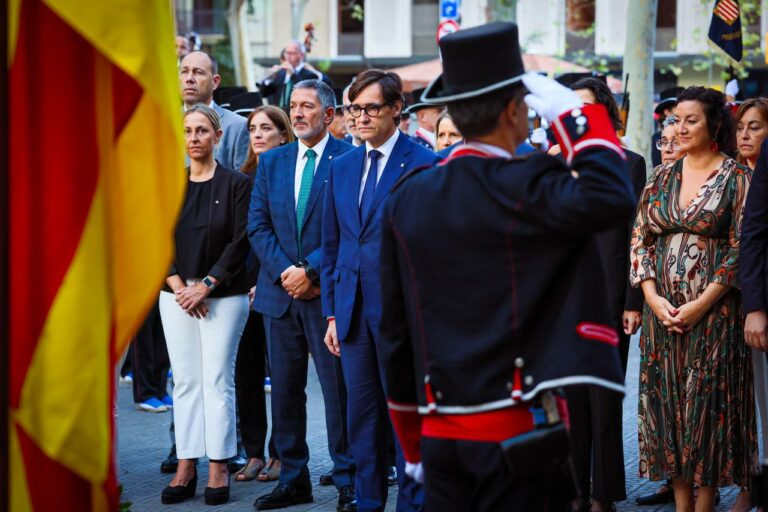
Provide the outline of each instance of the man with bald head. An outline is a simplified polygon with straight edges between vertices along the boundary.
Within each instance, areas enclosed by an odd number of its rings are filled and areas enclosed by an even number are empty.
[[[214,109],[220,117],[223,133],[215,153],[215,159],[223,166],[230,169],[239,170],[246,159],[249,142],[249,137],[246,119],[216,104],[213,100],[213,91],[219,87],[221,78],[218,72],[217,62],[213,56],[203,51],[194,51],[182,58],[179,68],[179,80],[185,109],[197,103],[202,103]]]
[[[257,84],[263,97],[267,99],[270,104],[278,106],[287,110],[289,105],[292,90],[294,85],[304,80],[317,79],[332,85],[328,77],[305,62],[306,50],[304,44],[295,40],[288,43],[281,52],[281,62],[270,70],[270,75],[261,82]]]

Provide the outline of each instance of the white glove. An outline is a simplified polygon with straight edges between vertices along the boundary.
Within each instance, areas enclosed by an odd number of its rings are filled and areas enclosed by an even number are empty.
[[[405,467],[405,473],[413,479],[418,483],[423,484],[424,482],[424,473],[423,466],[421,462],[415,464],[406,462]]]
[[[522,79],[524,84],[530,93],[524,98],[527,105],[535,110],[542,117],[551,122],[555,120],[565,113],[582,106],[583,102],[575,92],[555,81],[534,73],[526,73]]]
[[[733,79],[727,83],[725,88],[725,92],[726,96],[732,96],[734,99],[739,92],[739,88],[737,79]]]
[[[549,142],[545,128],[540,127],[533,130],[530,136],[530,142],[533,144],[539,144],[541,150],[546,151],[549,147]]]

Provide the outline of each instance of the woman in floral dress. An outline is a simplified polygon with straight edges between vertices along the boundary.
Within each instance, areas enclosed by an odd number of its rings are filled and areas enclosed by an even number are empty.
[[[632,238],[630,277],[633,285],[642,287],[646,302],[642,327],[638,419],[639,425],[640,475],[654,480],[672,479],[677,511],[694,510],[693,484],[700,485],[695,511],[713,510],[716,487],[737,484],[745,487],[758,462],[751,357],[743,338],[741,300],[737,280],[740,221],[752,171],[721,153],[733,144],[733,122],[723,106],[724,98],[721,92],[701,87],[690,87],[680,94],[675,112],[677,141],[687,156],[676,162],[656,167],[642,195]]]

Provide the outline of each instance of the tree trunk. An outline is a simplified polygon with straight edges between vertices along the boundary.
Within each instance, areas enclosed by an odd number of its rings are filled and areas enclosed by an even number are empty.
[[[653,114],[652,110],[653,98],[654,54],[656,32],[657,0],[633,0],[629,2],[627,15],[626,48],[623,61],[624,81],[629,77],[628,89],[631,102],[627,126],[628,147],[643,156],[646,160],[647,174],[651,172],[651,140],[654,128]]]

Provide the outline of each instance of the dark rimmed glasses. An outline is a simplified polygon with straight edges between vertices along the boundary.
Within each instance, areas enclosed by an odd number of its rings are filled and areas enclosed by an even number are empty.
[[[380,113],[381,109],[385,106],[389,105],[388,103],[380,104],[374,103],[363,105],[351,104],[345,107],[348,113],[353,117],[357,118],[361,117],[362,113],[365,112],[367,116],[372,117],[377,117]]]

